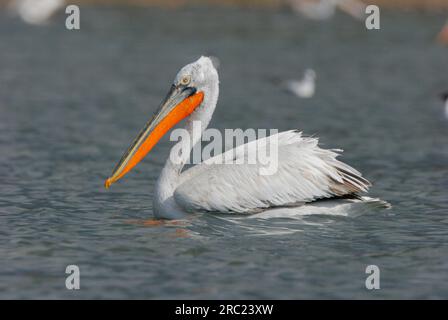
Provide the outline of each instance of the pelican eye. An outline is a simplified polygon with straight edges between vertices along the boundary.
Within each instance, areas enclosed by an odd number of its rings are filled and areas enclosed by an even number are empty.
[[[191,81],[191,76],[187,75],[188,76],[184,76],[181,80],[180,83],[183,85],[188,85]]]

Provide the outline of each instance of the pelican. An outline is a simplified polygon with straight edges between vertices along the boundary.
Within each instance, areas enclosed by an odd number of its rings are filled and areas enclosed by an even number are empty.
[[[257,164],[225,164],[202,162],[186,170],[182,170],[190,155],[179,151],[177,144],[173,147],[157,181],[153,201],[153,210],[155,218],[170,219],[180,219],[192,212],[206,212],[246,214],[259,213],[271,208],[302,206],[308,203],[327,198],[359,197],[358,193],[367,191],[370,184],[359,172],[350,166],[336,159],[341,150],[328,150],[318,147],[318,138],[304,137],[298,130],[289,130],[262,139],[275,139],[278,150],[278,168],[273,175],[260,175]],[[195,122],[199,121],[203,132],[210,122],[218,100],[219,82],[218,73],[210,58],[202,56],[196,61],[183,67],[176,76],[167,96],[153,117],[144,127],[121,158],[110,176],[105,182],[106,189],[120,179],[139,163],[166,133],[181,120],[186,119],[184,127],[191,134]],[[246,158],[255,149],[246,147],[254,142],[263,145],[258,139],[244,144],[215,157],[222,157],[230,152],[236,158]],[[196,143],[200,141],[201,135],[193,135],[190,151]]]
[[[315,83],[316,75],[315,71],[311,69],[307,69],[305,72],[302,80],[291,80],[286,83],[287,87],[289,91],[290,91],[298,97],[303,98],[310,98],[314,96],[315,90]]]
[[[359,20],[361,20],[364,18],[366,5],[358,0],[288,0],[288,2],[292,8],[295,12],[304,16],[310,19],[317,20],[324,20],[328,19],[334,15],[337,7],[338,8],[346,13]]]
[[[308,0],[289,0],[290,5],[295,12],[304,16],[310,19],[317,20],[325,20],[329,18],[334,15],[335,9],[336,1],[332,0],[321,0],[317,1],[313,0],[312,1]]]

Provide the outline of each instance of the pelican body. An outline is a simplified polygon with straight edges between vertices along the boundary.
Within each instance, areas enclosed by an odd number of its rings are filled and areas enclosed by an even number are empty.
[[[153,201],[153,210],[156,218],[179,219],[191,212],[210,212],[248,214],[260,212],[274,207],[299,206],[321,199],[339,197],[352,196],[368,190],[370,183],[355,169],[336,159],[340,150],[326,150],[319,147],[317,138],[304,137],[296,130],[277,133],[275,139],[278,152],[278,168],[273,175],[261,175],[256,164],[222,164],[210,162],[203,162],[186,170],[182,170],[190,157],[189,152],[179,152],[179,148],[173,147],[157,181]],[[219,77],[211,59],[207,57],[201,57],[196,61],[183,67],[176,76],[167,96],[155,114],[126,151],[105,183],[106,188],[121,178],[135,166],[171,128],[185,118],[184,126],[192,138],[191,149],[202,137],[192,134],[194,121],[199,121],[203,132],[210,122],[218,100],[219,90]],[[237,158],[247,158],[254,148],[247,148],[248,144],[260,142],[258,141],[249,142],[217,156],[221,157],[230,151]],[[270,136],[262,139],[274,138]]]
[[[65,2],[65,0],[16,0],[11,3],[10,8],[18,14],[26,23],[34,25],[42,25],[48,22],[51,17],[60,9],[61,9]]]

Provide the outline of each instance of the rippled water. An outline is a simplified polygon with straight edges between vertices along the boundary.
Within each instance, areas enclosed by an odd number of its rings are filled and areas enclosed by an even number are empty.
[[[82,8],[81,31],[66,32],[62,15],[48,26],[30,27],[1,11],[0,23],[0,298],[448,298],[448,199],[448,121],[435,94],[448,87],[448,49],[436,45],[431,41],[445,17],[420,14],[383,13],[381,30],[367,32],[360,23],[340,16],[323,23],[305,21],[289,13],[223,8],[191,8],[187,10]],[[153,186],[170,147],[166,138],[127,178],[107,192],[101,185],[129,143],[160,102],[178,69],[202,54],[216,54],[221,60],[221,97],[211,126],[218,128],[297,128],[320,137],[323,146],[347,150],[342,159],[361,170],[374,184],[369,195],[389,201],[393,209],[357,208],[343,215],[312,215],[300,217],[234,217],[214,215],[197,215],[185,222],[151,227]],[[306,67],[313,67],[319,76],[316,97],[300,101],[277,86],[278,81],[300,77]],[[81,267],[81,291],[65,290],[65,267],[71,263]],[[381,269],[381,290],[365,290],[365,268],[372,263]]]

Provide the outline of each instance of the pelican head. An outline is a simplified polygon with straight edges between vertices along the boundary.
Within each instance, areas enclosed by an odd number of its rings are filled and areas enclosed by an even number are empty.
[[[201,106],[205,105],[205,101],[210,98],[207,96],[210,91],[212,86],[218,86],[218,75],[211,59],[203,56],[196,61],[183,67],[177,74],[171,87],[167,95],[154,115],[146,124],[123,155],[110,176],[105,182],[105,187],[108,188],[112,184],[120,179],[142,160],[164,135],[173,127],[182,120],[199,114],[203,115],[205,111],[201,111]]]

